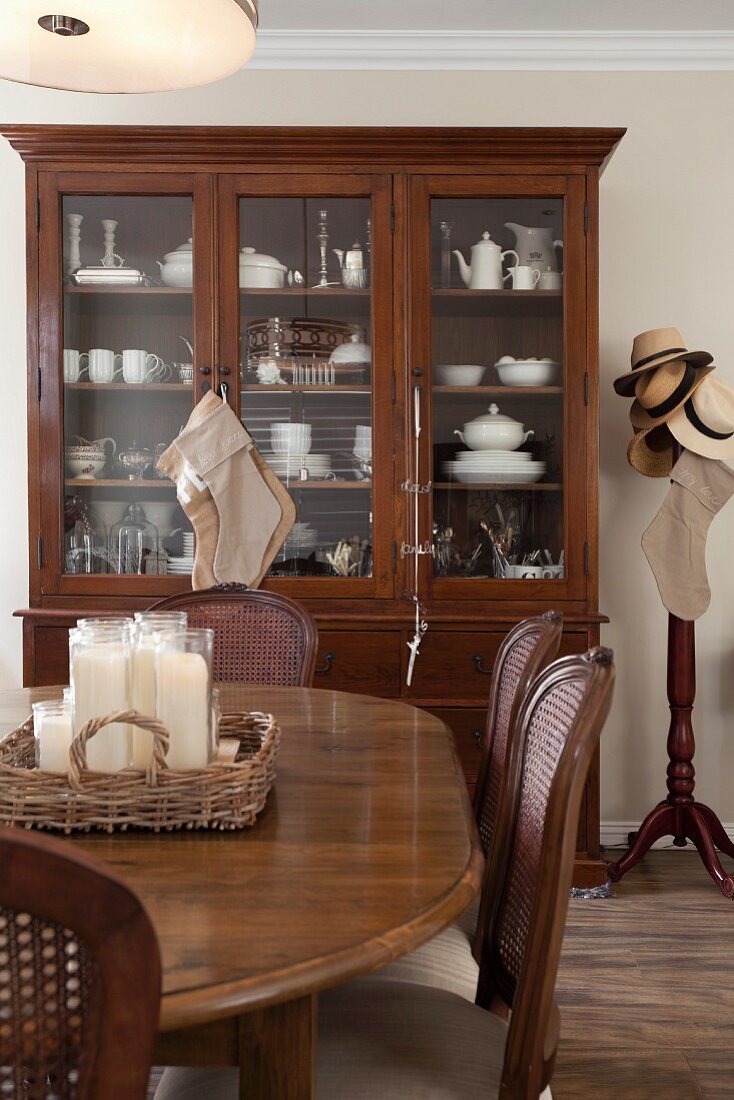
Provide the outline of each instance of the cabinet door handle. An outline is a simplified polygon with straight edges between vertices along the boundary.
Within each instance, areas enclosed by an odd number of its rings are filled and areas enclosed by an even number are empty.
[[[211,368],[207,366],[200,366],[198,369],[199,374],[203,376],[207,376],[211,374]]]
[[[336,655],[332,652],[329,652],[324,655],[324,665],[320,667],[315,667],[315,674],[322,675],[328,674],[335,659]]]
[[[478,746],[481,747],[483,741],[484,731],[481,729],[474,729],[472,732],[472,736],[473,736]]]
[[[231,372],[230,368],[225,366],[220,366],[218,369],[220,375],[225,376],[229,376]]]
[[[472,656],[472,660],[478,673],[491,675],[493,670],[494,669],[484,666],[484,658],[483,654],[476,654]]]

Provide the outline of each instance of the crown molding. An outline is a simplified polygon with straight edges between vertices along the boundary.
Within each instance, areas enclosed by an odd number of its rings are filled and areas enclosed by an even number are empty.
[[[334,70],[597,71],[734,71],[734,31],[701,32],[691,31],[662,32],[652,31],[526,31],[522,32],[427,30],[412,31],[259,30],[257,48],[247,68],[258,69]]]

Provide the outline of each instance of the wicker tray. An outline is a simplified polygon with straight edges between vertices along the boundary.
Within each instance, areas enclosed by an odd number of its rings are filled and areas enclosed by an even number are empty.
[[[273,717],[259,712],[223,715],[220,722],[220,751],[217,760],[201,770],[172,770],[164,762],[170,736],[157,720],[129,711],[122,711],[89,721],[72,743],[67,775],[42,770],[35,767],[35,747],[32,717],[0,743],[0,823],[71,832],[97,830],[108,832],[137,828],[158,832],[179,829],[237,829],[252,825],[264,806],[275,776],[275,764],[281,733]],[[102,727],[114,722],[134,724],[153,733],[154,749],[147,772],[129,769],[111,774],[87,770],[86,743]]]

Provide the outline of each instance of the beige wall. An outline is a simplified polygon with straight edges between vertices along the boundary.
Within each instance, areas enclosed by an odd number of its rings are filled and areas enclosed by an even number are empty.
[[[643,479],[626,467],[627,404],[612,393],[611,380],[628,361],[631,338],[639,329],[676,324],[692,346],[709,348],[731,382],[734,339],[734,134],[731,109],[734,74],[622,73],[618,74],[246,72],[219,85],[183,93],[137,97],[92,97],[0,84],[0,118],[3,122],[144,124],[599,125],[628,126],[628,132],[602,180],[601,287],[602,432],[601,451],[601,608],[612,618],[603,638],[616,652],[618,681],[614,708],[603,737],[602,819],[635,821],[663,793],[667,715],[665,700],[665,615],[638,540],[664,498],[666,483]],[[0,542],[0,685],[16,685],[21,677],[20,629],[9,614],[27,599],[23,174],[18,156],[3,142],[0,146],[0,334],[3,403],[0,413],[0,466],[3,490]],[[734,540],[734,504],[730,504],[710,531],[709,574],[714,601],[698,628],[699,703],[696,711],[700,792],[730,822],[734,822],[734,791],[728,778],[734,771],[734,618],[732,614],[732,544]]]

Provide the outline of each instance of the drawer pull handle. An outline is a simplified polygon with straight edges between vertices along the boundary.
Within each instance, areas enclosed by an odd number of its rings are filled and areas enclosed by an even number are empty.
[[[324,655],[324,666],[315,668],[315,674],[322,675],[328,674],[331,669],[332,664],[336,656],[333,652],[329,652]]]
[[[484,658],[483,654],[474,654],[472,660],[476,669],[479,673],[491,675],[493,670],[490,668],[484,666]]]
[[[478,746],[481,747],[483,739],[484,731],[481,729],[474,729],[472,732],[472,736],[473,736]]]

